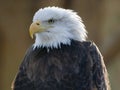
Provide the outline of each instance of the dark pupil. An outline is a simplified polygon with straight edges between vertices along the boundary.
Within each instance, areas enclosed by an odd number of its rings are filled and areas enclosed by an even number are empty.
[[[47,22],[52,23],[54,23],[54,21],[55,20],[51,19]]]

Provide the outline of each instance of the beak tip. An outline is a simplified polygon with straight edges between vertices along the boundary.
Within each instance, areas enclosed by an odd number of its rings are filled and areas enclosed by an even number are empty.
[[[29,34],[32,39],[33,39],[33,33],[31,31]]]
[[[33,40],[33,35],[31,35],[30,36]]]
[[[32,37],[31,37],[32,39],[34,38]]]

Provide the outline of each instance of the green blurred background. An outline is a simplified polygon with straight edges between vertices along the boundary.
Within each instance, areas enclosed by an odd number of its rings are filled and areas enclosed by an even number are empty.
[[[95,42],[104,56],[104,60],[108,70],[109,74],[110,81],[112,89],[113,90],[119,90],[120,86],[120,0],[1,0],[0,3],[0,90],[11,90],[11,84],[18,70],[20,64],[23,58],[27,48],[35,41],[31,40],[28,31],[30,23],[31,24],[34,13],[40,8],[42,8],[48,6],[57,6],[69,9],[72,9],[76,11],[82,18],[88,32],[88,40],[91,40]]]

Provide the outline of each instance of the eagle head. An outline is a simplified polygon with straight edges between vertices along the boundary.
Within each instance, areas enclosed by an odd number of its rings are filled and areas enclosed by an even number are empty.
[[[57,48],[62,44],[66,44],[70,45],[71,44],[71,40],[84,41],[85,41],[85,40],[87,36],[86,34],[87,32],[85,29],[84,23],[83,25],[81,18],[77,14],[77,13],[71,10],[67,9],[65,9],[57,7],[44,7],[46,8],[39,9],[35,14],[33,17],[33,22],[30,26],[29,32],[30,30],[30,35],[33,39],[33,36],[37,37],[35,39],[34,47],[38,47]]]

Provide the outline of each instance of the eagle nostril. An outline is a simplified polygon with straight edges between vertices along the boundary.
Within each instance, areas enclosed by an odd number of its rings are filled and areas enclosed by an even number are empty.
[[[41,24],[37,22],[36,25],[40,25]]]

